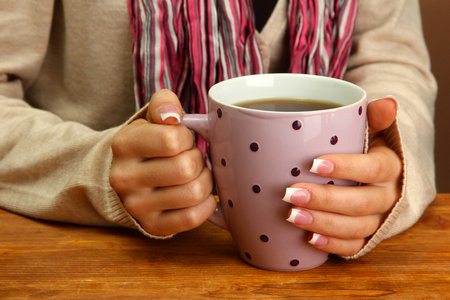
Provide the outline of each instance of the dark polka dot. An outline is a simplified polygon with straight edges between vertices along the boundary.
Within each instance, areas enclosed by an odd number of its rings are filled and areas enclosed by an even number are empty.
[[[254,142],[250,144],[250,147],[251,151],[256,152],[259,150],[259,145],[255,142]]]
[[[253,192],[256,193],[260,193],[261,191],[261,187],[258,185],[254,185],[252,188]]]
[[[228,203],[228,204],[231,209],[234,205],[233,201],[230,199],[229,198]]]
[[[245,255],[249,260],[253,258],[252,257],[248,252],[245,252]]]
[[[221,118],[222,118],[223,113],[221,109],[219,107],[217,110],[218,117]]]
[[[361,115],[362,115],[363,109],[361,105],[358,110],[358,114]]]
[[[302,125],[301,121],[297,120],[292,123],[292,127],[294,130],[298,130],[301,129]]]
[[[334,181],[330,181],[326,184],[334,185]]]
[[[291,175],[295,177],[299,176],[301,172],[299,168],[298,167],[294,167],[291,171]]]
[[[336,136],[332,136],[334,137],[331,137],[330,141],[331,145],[336,145],[338,141],[338,137]]]
[[[223,157],[221,160],[221,164],[224,166],[226,166],[226,161]]]
[[[291,260],[290,263],[291,266],[294,267],[298,266],[300,262],[298,261],[300,260],[295,259],[293,260]]]
[[[266,235],[261,235],[260,238],[261,241],[264,242],[268,242],[269,241],[269,237]]]

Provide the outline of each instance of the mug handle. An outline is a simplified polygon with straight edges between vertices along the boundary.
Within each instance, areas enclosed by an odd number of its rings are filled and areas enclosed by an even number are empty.
[[[206,142],[210,142],[210,136],[208,114],[183,114],[180,125],[183,125],[199,134]],[[220,228],[227,229],[227,227],[224,214],[222,209],[221,202],[219,201],[216,208],[215,212],[207,219]]]

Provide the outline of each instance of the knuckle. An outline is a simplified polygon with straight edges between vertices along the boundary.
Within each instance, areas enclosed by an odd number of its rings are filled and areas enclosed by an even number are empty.
[[[200,203],[206,198],[207,192],[206,185],[204,184],[199,180],[195,180],[189,184],[189,193],[192,204],[195,205]]]
[[[112,139],[111,144],[111,149],[114,156],[122,156],[125,154],[129,143],[126,134],[123,134],[123,131],[119,131]]]
[[[203,223],[204,220],[198,210],[194,209],[188,209],[183,215],[181,219],[181,227],[185,230],[187,230],[195,228],[199,226]]]
[[[139,131],[143,125],[149,124],[147,122],[141,119],[139,119],[125,126],[118,131],[113,137],[111,141],[111,148],[113,152],[113,155],[118,156],[125,155],[130,152],[133,146],[133,143],[136,142],[136,136],[139,136]]]
[[[126,169],[113,165],[113,166],[110,171],[109,177],[109,181],[111,186],[114,190],[120,194],[128,190],[131,185],[133,181],[130,177],[131,176],[127,173]]]
[[[183,180],[188,182],[194,180],[198,175],[199,164],[204,162],[198,160],[197,157],[189,153],[184,153],[184,155],[180,155],[178,158],[178,167],[180,171],[180,174]]]
[[[137,219],[139,219],[139,213],[141,210],[142,206],[140,201],[134,197],[127,197],[126,199],[122,199],[122,200],[124,207],[128,213]]]
[[[164,126],[166,127],[163,134],[162,133],[161,142],[161,146],[163,150],[167,155],[171,156],[176,155],[183,151],[183,138],[181,133],[179,129],[177,128],[180,126]]]
[[[140,221],[141,225],[144,230],[149,233],[156,236],[161,236],[161,237],[170,235],[176,232],[169,231],[171,230],[157,221],[159,217],[156,215],[150,215],[145,217],[146,218]]]

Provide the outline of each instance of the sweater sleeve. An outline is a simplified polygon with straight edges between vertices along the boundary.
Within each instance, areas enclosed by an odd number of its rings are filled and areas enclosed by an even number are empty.
[[[345,79],[360,85],[367,91],[369,100],[378,99],[390,95],[395,96],[400,103],[396,122],[384,133],[390,146],[403,160],[403,181],[401,198],[396,204],[382,225],[361,251],[351,258],[357,258],[369,252],[380,242],[404,231],[416,223],[428,205],[436,197],[433,154],[434,138],[433,115],[437,88],[435,80],[430,70],[430,62],[423,35],[421,25],[419,1],[403,0],[394,1],[388,0],[373,1],[369,0],[361,0],[355,27],[354,43]]]
[[[102,131],[96,131],[79,123],[64,121],[53,113],[31,107],[25,99],[26,90],[30,88],[38,76],[48,45],[53,12],[53,1],[40,1],[39,5],[32,3],[24,4],[25,1],[0,1],[0,93],[0,207],[29,217],[97,226],[115,226],[120,225],[135,228],[140,228],[124,209],[119,197],[109,184],[109,173],[112,157],[110,145],[113,136],[120,127]]]

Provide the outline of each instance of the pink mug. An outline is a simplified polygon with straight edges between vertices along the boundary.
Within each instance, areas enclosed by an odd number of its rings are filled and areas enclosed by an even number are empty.
[[[328,258],[328,254],[313,247],[307,241],[307,232],[294,226],[286,221],[291,205],[282,200],[287,187],[298,182],[310,182],[322,184],[355,185],[352,181],[324,178],[309,172],[313,159],[323,154],[338,153],[363,153],[365,144],[367,99],[365,91],[354,84],[341,80],[320,76],[297,74],[263,74],[239,77],[223,81],[213,86],[209,91],[209,112],[205,114],[185,114],[180,123],[195,131],[210,144],[212,168],[220,201],[216,211],[209,220],[230,232],[244,261],[259,268],[278,271],[296,271],[314,268],[324,263]],[[287,112],[258,110],[240,107],[234,104],[271,98],[286,99],[309,99],[330,102],[340,106],[336,108],[309,111],[295,111]]]

